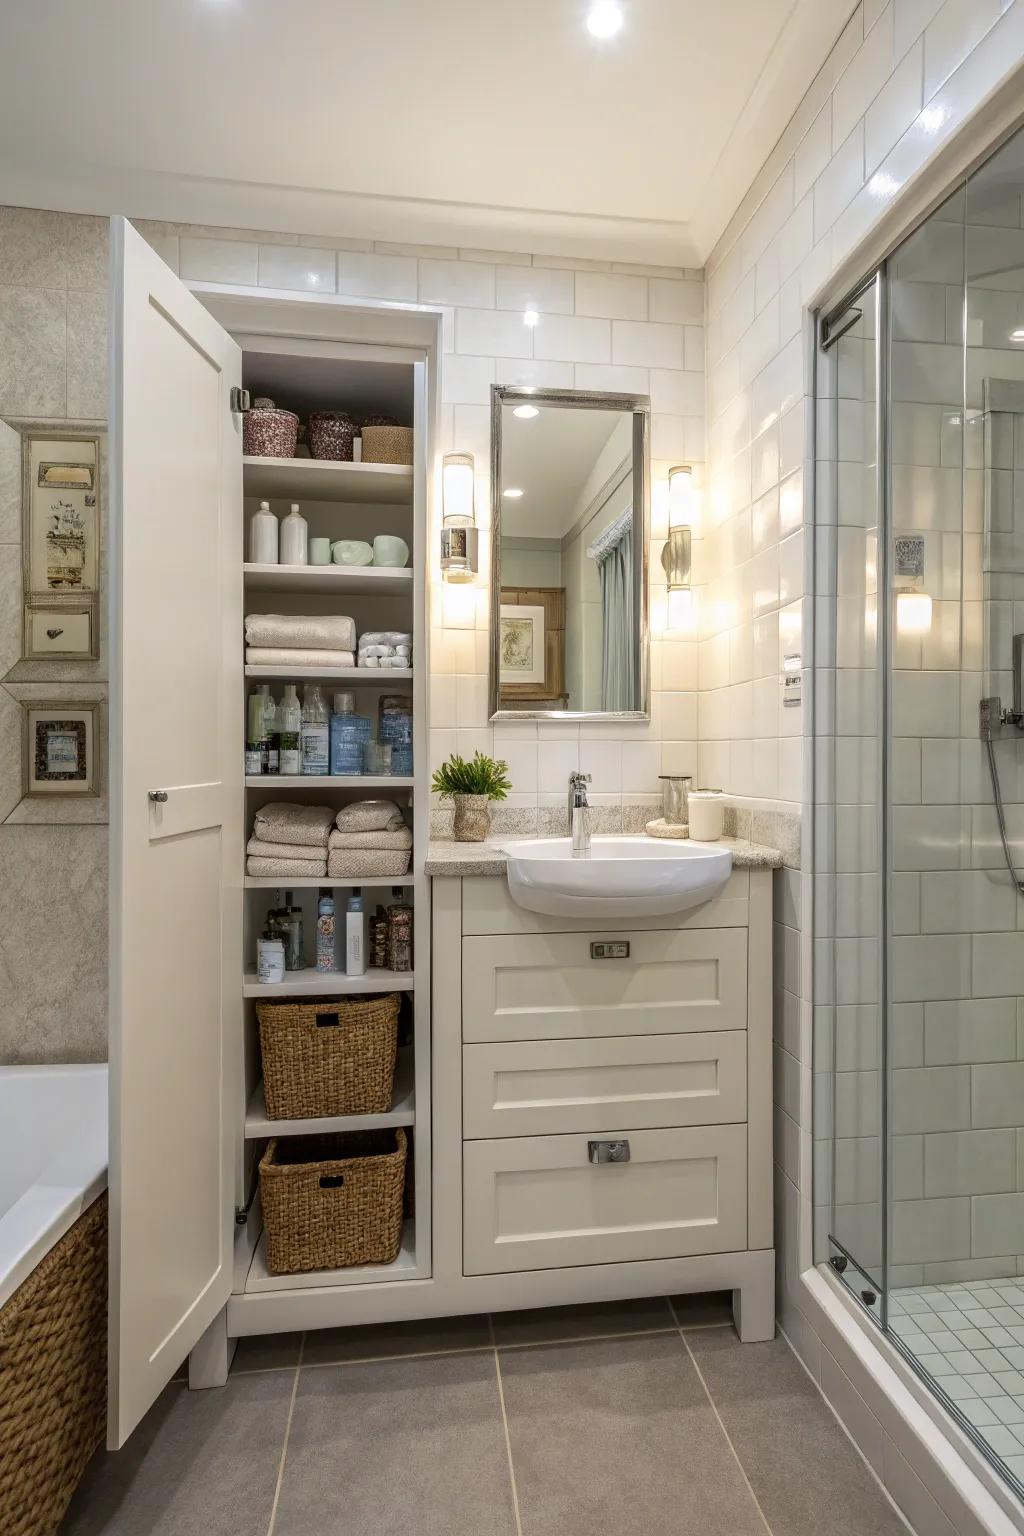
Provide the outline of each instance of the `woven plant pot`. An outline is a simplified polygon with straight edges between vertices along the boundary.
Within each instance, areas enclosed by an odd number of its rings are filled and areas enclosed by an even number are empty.
[[[311,457],[318,460],[349,461],[353,460],[354,424],[348,413],[337,411],[311,412],[308,425],[308,444]]]
[[[455,840],[465,842],[483,842],[489,834],[491,823],[491,802],[487,795],[479,795],[458,794],[453,797],[454,803],[454,812],[453,835]]]
[[[243,452],[250,456],[288,458],[295,457],[298,438],[299,420],[296,414],[287,410],[276,408],[273,401],[260,397],[243,417]]]
[[[105,1433],[107,1388],[107,1198],[105,1193],[96,1199],[0,1309],[0,1530],[7,1536],[54,1536],[80,1477]]]
[[[391,1109],[397,1045],[398,994],[387,994],[361,999],[286,1003],[262,1002],[257,1005],[267,1114],[272,1119],[293,1119],[355,1114],[384,1113]]]
[[[414,434],[412,428],[386,425],[365,425],[362,430],[362,463],[412,465]]]
[[[400,1251],[407,1147],[406,1133],[401,1128],[270,1141],[260,1165],[260,1192],[266,1232],[266,1262],[270,1274],[284,1274],[365,1264],[392,1264]]]

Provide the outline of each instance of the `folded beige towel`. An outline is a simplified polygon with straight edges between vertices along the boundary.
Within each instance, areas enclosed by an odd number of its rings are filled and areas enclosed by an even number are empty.
[[[333,830],[330,835],[329,846],[331,850],[340,849],[390,850],[407,849],[412,846],[413,838],[412,830],[404,826],[398,829],[367,831],[348,833]]]
[[[333,668],[352,667],[356,665],[355,654],[349,650],[307,649],[297,648],[247,646],[245,656],[246,665],[263,667],[280,666],[303,668],[329,667]]]
[[[408,850],[390,851],[377,849],[335,848],[330,851],[328,858],[328,877],[336,879],[356,879],[393,878],[407,873],[411,857]]]
[[[352,802],[341,809],[334,820],[340,832],[359,832],[382,830],[394,830],[404,826],[404,818],[400,807],[394,801],[386,799],[366,799]]]
[[[252,877],[285,879],[292,878],[326,878],[326,859],[312,860],[301,860],[272,857],[260,857],[250,856],[247,861],[247,874]]]
[[[325,856],[325,850],[321,844],[317,846],[269,841],[254,836],[249,839],[246,850],[248,855],[265,858],[273,858],[312,863],[322,862]]]
[[[304,615],[276,614],[249,614],[245,620],[245,640],[248,645],[258,647],[317,649],[353,652],[356,648],[357,640],[355,623],[351,617],[336,614]]]
[[[288,802],[272,802],[258,810],[254,819],[254,836],[263,842],[301,845],[319,848],[327,848],[329,834],[334,822],[334,814],[330,807],[305,805]]]

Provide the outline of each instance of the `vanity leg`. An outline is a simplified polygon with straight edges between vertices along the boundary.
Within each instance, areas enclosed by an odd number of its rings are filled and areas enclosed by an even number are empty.
[[[225,1386],[238,1340],[227,1336],[226,1307],[218,1315],[200,1339],[188,1357],[188,1383],[190,1391]]]
[[[757,1255],[748,1255],[752,1259],[757,1258],[756,1272],[751,1279],[732,1292],[734,1324],[741,1341],[747,1343],[770,1341],[775,1337],[775,1290],[774,1251],[769,1250]]]

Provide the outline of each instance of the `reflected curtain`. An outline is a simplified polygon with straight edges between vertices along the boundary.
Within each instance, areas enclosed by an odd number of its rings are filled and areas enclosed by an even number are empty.
[[[635,631],[633,561],[633,531],[631,518],[617,539],[597,556],[602,602],[602,662],[601,681],[602,709],[609,711],[632,711],[638,708],[635,689],[634,644]]]

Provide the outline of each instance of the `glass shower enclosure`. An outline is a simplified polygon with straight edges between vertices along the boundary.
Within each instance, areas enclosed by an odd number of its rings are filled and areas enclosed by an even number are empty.
[[[815,1259],[830,1266],[987,1455],[1024,1496],[1024,802],[1024,138],[1019,133],[973,174],[855,291],[820,319],[817,360],[815,771]]]

